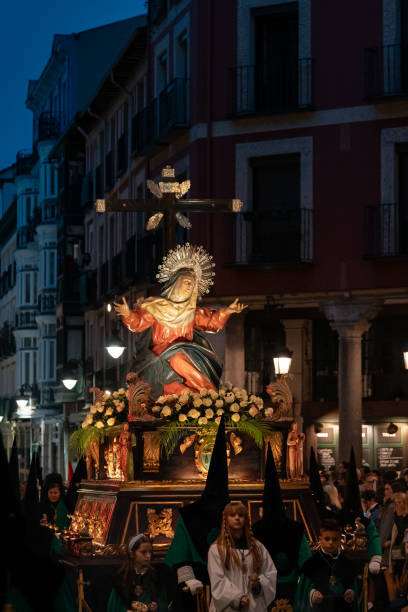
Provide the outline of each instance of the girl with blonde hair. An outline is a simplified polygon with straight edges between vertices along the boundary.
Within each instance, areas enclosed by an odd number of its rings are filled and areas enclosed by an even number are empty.
[[[210,547],[208,557],[208,572],[210,577],[212,598],[209,612],[229,612],[237,609],[254,612],[265,612],[275,596],[277,571],[269,554],[263,545],[253,536],[249,521],[248,509],[240,502],[235,501],[226,505],[223,514],[221,533],[217,540]]]

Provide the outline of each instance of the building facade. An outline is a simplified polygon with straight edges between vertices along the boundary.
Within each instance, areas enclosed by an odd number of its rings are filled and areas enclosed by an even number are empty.
[[[408,379],[403,366],[402,348],[408,337],[407,236],[406,158],[408,127],[406,71],[402,52],[405,42],[405,3],[392,0],[361,2],[350,19],[345,2],[333,2],[250,0],[203,3],[185,0],[178,2],[150,2],[148,20],[148,47],[145,63],[126,70],[125,60],[118,68],[122,80],[115,96],[108,98],[101,89],[90,106],[98,111],[79,118],[79,126],[87,132],[86,163],[94,182],[93,196],[141,197],[147,177],[157,181],[163,166],[170,162],[179,177],[192,179],[191,197],[238,197],[244,201],[244,212],[236,216],[193,215],[189,241],[204,245],[214,255],[217,266],[216,286],[207,304],[227,304],[237,295],[250,306],[246,316],[232,317],[225,332],[217,338],[217,348],[223,360],[225,378],[259,392],[273,375],[271,356],[281,342],[293,351],[294,417],[304,424],[308,445],[318,445],[322,461],[347,460],[351,446],[373,466],[399,466],[406,461],[403,439],[407,435]],[[86,356],[91,359],[103,385],[118,377],[118,384],[131,363],[133,338],[123,329],[129,348],[119,368],[111,366],[101,354],[99,341],[110,333],[113,320],[104,307],[116,295],[126,294],[132,304],[138,296],[153,292],[154,268],[161,252],[161,236],[145,234],[143,215],[96,215],[90,207],[85,224],[85,251],[92,257],[82,281],[90,293],[85,293]],[[402,438],[395,437],[382,434],[390,421],[396,421]]]

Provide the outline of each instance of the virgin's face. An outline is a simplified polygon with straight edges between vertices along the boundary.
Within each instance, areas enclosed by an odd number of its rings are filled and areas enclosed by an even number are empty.
[[[175,288],[175,295],[176,299],[180,301],[184,301],[188,300],[191,296],[194,288],[194,280],[189,276],[181,276],[177,281]]]

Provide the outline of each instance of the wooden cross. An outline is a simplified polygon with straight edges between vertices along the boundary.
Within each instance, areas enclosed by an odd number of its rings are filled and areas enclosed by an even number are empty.
[[[177,241],[176,234],[176,223],[178,222],[182,227],[191,228],[191,223],[183,213],[198,212],[239,212],[244,205],[240,199],[180,199],[190,189],[190,181],[185,181],[180,184],[175,180],[175,170],[167,165],[162,171],[162,180],[157,184],[150,180],[146,181],[148,188],[156,197],[156,199],[111,199],[107,200],[101,199],[96,200],[95,205],[96,211],[100,213],[107,212],[146,212],[150,214],[146,227],[148,231],[156,228],[164,217],[163,247],[165,253],[176,246]]]

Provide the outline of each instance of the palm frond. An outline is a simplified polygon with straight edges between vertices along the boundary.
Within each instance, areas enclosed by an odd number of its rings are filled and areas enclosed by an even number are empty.
[[[85,456],[91,443],[96,442],[103,440],[105,433],[104,431],[105,430],[90,426],[84,429],[79,429],[72,433],[69,439],[69,448],[75,452],[78,457]]]
[[[191,431],[191,428],[185,426],[184,424],[177,421],[172,421],[158,428],[161,452],[163,454],[169,459],[176,447],[179,441]]]
[[[264,420],[252,419],[244,421],[242,420],[237,423],[238,424],[233,423],[232,427],[236,428],[240,433],[250,436],[258,447],[261,448],[263,447],[264,441],[265,436],[271,432],[271,428],[269,423]]]

